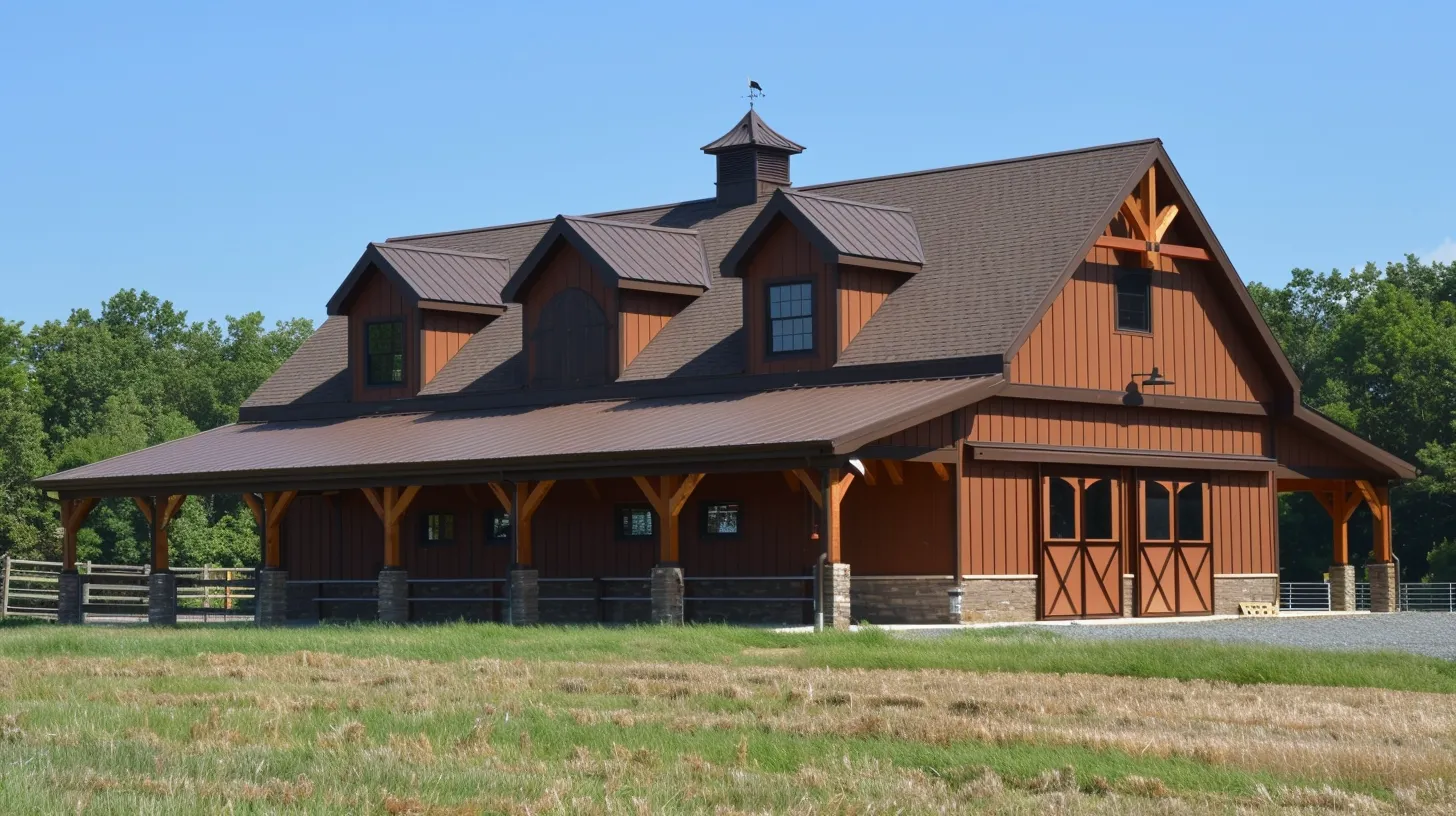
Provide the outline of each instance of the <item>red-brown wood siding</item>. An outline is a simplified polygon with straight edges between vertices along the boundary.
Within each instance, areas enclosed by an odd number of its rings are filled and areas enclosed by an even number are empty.
[[[1298,471],[1307,469],[1322,470],[1345,470],[1368,471],[1371,466],[1341,450],[1331,442],[1308,433],[1302,429],[1285,423],[1277,425],[1276,452],[1279,464]]]
[[[418,312],[384,275],[372,269],[356,290],[346,310],[349,320],[350,342],[350,363],[352,374],[354,400],[359,401],[384,400],[406,398],[415,395],[420,387],[418,324]],[[365,356],[366,327],[370,322],[396,319],[404,321],[404,383],[395,387],[371,387],[366,385]]]
[[[1259,416],[1211,413],[994,397],[972,406],[968,437],[972,441],[1125,449],[1135,452],[1139,450],[1238,455],[1268,455],[1267,419]]]
[[[620,311],[618,319],[621,341],[620,360],[623,368],[629,365],[635,358],[667,324],[671,318],[677,315],[689,301],[684,297],[670,294],[629,290],[620,290]]]
[[[941,448],[950,446],[961,440],[956,429],[959,422],[963,423],[967,415],[963,410],[942,415],[878,440],[873,445],[884,445],[923,448]],[[962,423],[959,427],[967,427]]]
[[[840,264],[838,268],[838,336],[837,352],[844,350],[894,290],[903,276],[890,271]]]
[[[428,384],[469,339],[490,321],[488,316],[463,313],[426,310],[422,312],[422,361],[421,384]]]
[[[842,529],[841,538],[842,557],[856,575],[951,575],[954,571],[955,522],[954,479],[941,480],[928,463],[908,462],[902,464],[904,484],[894,485],[881,468],[877,472],[876,484],[871,486],[857,474],[845,495],[841,508]]]
[[[1115,281],[1118,271],[1113,250],[1094,248],[1012,359],[1009,378],[1011,382],[1079,388],[1123,390],[1136,373],[1147,373],[1155,366],[1175,384],[1157,389],[1155,393],[1187,397],[1245,401],[1266,401],[1272,397],[1271,388],[1250,345],[1238,329],[1223,298],[1213,289],[1206,263],[1162,258],[1160,268],[1151,272],[1151,333],[1116,331]]]
[[[1274,546],[1273,511],[1274,494],[1269,485],[1268,475],[1264,473],[1216,472],[1210,476],[1211,519],[1216,573],[1275,573],[1277,569]]]
[[[814,506],[805,489],[792,491],[780,473],[746,473],[742,474],[708,474],[699,485],[681,518],[681,560],[687,577],[785,575],[804,575],[818,557],[820,542],[811,540],[811,522]],[[735,501],[740,503],[742,532],[738,537],[726,538],[702,535],[702,515],[706,504],[717,501]]]
[[[776,373],[824,369],[832,366],[836,358],[837,324],[835,313],[836,300],[833,267],[801,232],[781,218],[761,240],[743,275],[744,323],[747,339],[747,369],[749,373]],[[777,356],[768,354],[767,282],[789,279],[805,279],[813,282],[814,306],[814,350],[810,353]]]
[[[610,379],[615,379],[621,369],[618,353],[617,329],[615,316],[618,312],[618,288],[592,268],[588,260],[564,240],[557,244],[548,263],[533,276],[524,295],[523,328],[523,341],[528,357],[528,372],[533,379],[536,374],[536,348],[532,339],[542,311],[555,295],[569,288],[583,289],[595,300],[607,319]]]
[[[973,462],[966,464],[963,489],[968,492],[970,558],[969,573],[977,575],[1027,575],[1035,572],[1034,559],[1035,465],[1017,463]]]

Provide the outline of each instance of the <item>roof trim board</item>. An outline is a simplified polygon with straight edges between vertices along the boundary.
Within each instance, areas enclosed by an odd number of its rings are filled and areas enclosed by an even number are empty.
[[[606,281],[623,287],[695,296],[710,288],[711,279],[702,242],[696,231],[604,219],[558,215],[503,288],[500,296],[507,302],[518,302],[531,277],[548,261],[558,242],[563,240],[585,256],[591,265]],[[606,234],[617,231],[627,240],[608,246]]]
[[[498,307],[502,310],[482,313],[503,314],[504,304],[500,297],[500,285],[505,276],[508,260],[503,256],[484,253],[473,253],[404,244],[386,244],[371,242],[327,304],[327,314],[331,316],[342,315],[345,305],[371,268],[379,271],[414,305],[433,304],[422,308],[446,309],[445,303],[461,306]],[[393,261],[389,256],[399,252],[464,260],[469,263],[462,272],[479,276],[467,287],[451,286],[439,294],[455,294],[459,297],[426,297],[414,270],[400,268],[397,257]]]
[[[1347,448],[1358,457],[1378,467],[1390,470],[1396,479],[1414,479],[1417,475],[1416,467],[1335,422],[1316,410],[1300,404],[1295,407],[1292,418],[1315,432],[1328,437]]]
[[[724,257],[720,265],[720,274],[737,278],[744,263],[750,259],[759,242],[778,217],[786,219],[818,248],[827,262],[884,268],[911,274],[919,271],[924,263],[924,253],[910,210],[780,189],[774,192],[767,203]],[[848,233],[855,226],[861,226],[867,231],[880,233],[880,240],[866,240]],[[832,223],[825,215],[831,211],[850,225]],[[878,223],[870,223],[869,213],[876,214]],[[885,238],[886,230],[900,234]]]

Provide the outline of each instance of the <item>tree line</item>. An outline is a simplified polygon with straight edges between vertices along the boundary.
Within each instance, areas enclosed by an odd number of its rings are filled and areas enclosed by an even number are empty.
[[[57,558],[60,546],[58,507],[29,483],[37,476],[107,458],[236,421],[239,406],[314,331],[312,321],[296,317],[266,328],[262,313],[191,323],[186,313],[144,291],[123,289],[104,302],[98,315],[85,308],[28,329],[0,315],[0,551],[27,558]],[[1304,402],[1377,444],[1420,466],[1421,477],[1393,490],[1395,551],[1403,562],[1403,579],[1456,580],[1456,422],[1456,264],[1425,263],[1410,255],[1402,262],[1325,275],[1298,268],[1282,288],[1255,283],[1248,288],[1303,383]],[[250,566],[260,557],[253,519],[237,495],[188,497],[171,528],[171,557],[179,565]],[[1290,494],[1280,500],[1281,567],[1285,580],[1317,580],[1330,563],[1331,521],[1309,495]],[[150,549],[146,522],[130,501],[110,500],[100,503],[78,538],[78,558],[113,563],[145,563]],[[1372,524],[1367,508],[1352,518],[1351,552],[1358,564],[1368,555]]]

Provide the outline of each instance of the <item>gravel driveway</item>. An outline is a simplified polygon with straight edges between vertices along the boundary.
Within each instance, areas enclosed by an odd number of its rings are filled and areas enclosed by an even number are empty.
[[[1201,639],[1327,649],[1390,649],[1456,660],[1456,614],[1408,612],[1395,614],[1226,620],[1161,624],[1097,625],[1075,625],[1054,627],[1058,634],[1075,638],[1106,639]]]

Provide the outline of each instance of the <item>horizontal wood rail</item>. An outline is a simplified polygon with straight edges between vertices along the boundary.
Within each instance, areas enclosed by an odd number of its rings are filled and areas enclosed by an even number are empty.
[[[1211,255],[1205,250],[1201,248],[1112,236],[1099,236],[1093,244],[1098,247],[1126,251],[1132,251],[1163,255],[1174,258],[1204,261],[1211,260]]]

